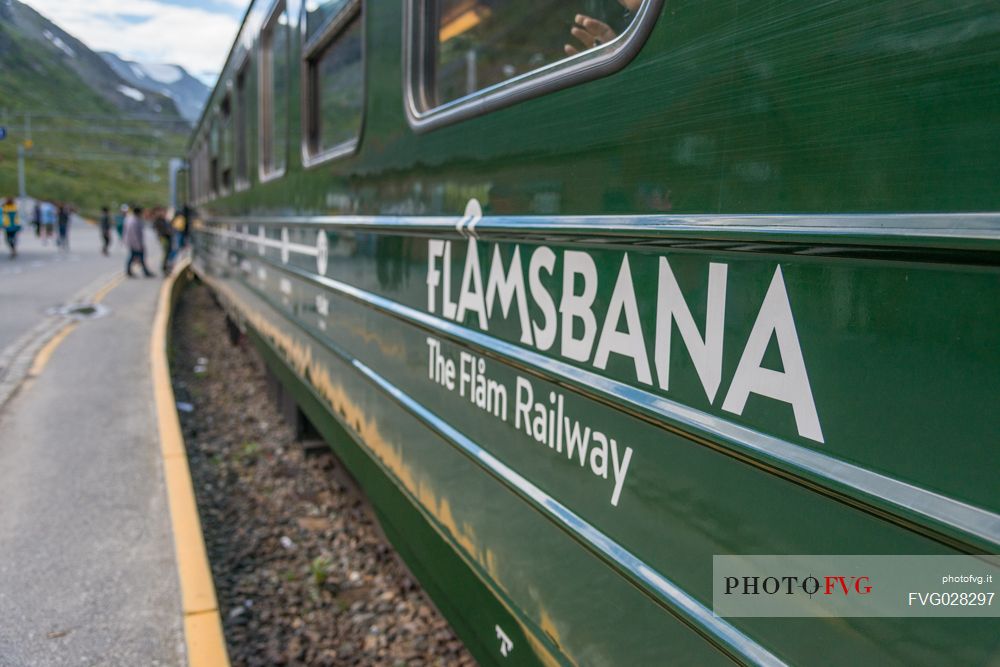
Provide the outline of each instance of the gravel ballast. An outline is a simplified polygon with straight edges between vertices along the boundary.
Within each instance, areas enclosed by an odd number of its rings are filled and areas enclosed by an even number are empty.
[[[379,531],[362,498],[338,469],[341,464],[325,449],[308,455],[269,397],[263,368],[248,341],[230,345],[224,314],[203,284],[195,283],[186,288],[177,307],[172,330],[172,377],[230,658],[233,665],[475,665],[473,659],[413,579]]]

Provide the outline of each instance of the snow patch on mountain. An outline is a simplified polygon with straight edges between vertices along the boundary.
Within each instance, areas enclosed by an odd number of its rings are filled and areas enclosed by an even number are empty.
[[[150,63],[126,60],[112,53],[102,52],[101,56],[124,81],[132,87],[148,94],[161,94],[171,98],[182,116],[191,123],[196,122],[212,89],[198,79],[193,77],[181,67],[174,64]]]
[[[76,57],[75,51],[65,43],[62,39],[55,35],[50,30],[46,29],[43,32],[43,36],[47,39],[54,45],[70,57]]]
[[[117,90],[123,95],[140,102],[145,100],[145,95],[140,91],[127,85],[118,85]]]
[[[160,83],[169,85],[180,81],[183,75],[179,67],[175,65],[163,64],[141,63],[140,66],[147,76]]]

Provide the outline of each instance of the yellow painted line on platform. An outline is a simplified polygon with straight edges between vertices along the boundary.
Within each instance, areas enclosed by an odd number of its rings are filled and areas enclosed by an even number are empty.
[[[169,373],[167,358],[167,334],[173,302],[173,290],[178,277],[190,266],[190,259],[178,263],[173,273],[162,285],[152,333],[150,355],[154,396],[159,427],[163,465],[172,525],[181,592],[188,663],[192,667],[227,667],[229,663],[215,591],[206,551]]]
[[[92,303],[99,303],[114,289],[123,282],[125,278],[124,274],[119,274],[98,290],[93,296],[91,300]]]
[[[58,346],[62,343],[77,326],[77,322],[67,322],[58,332],[49,339],[37,353],[27,374],[27,378],[37,378],[44,370]],[[124,275],[118,275],[110,280],[93,294],[90,302],[98,303],[123,281]]]
[[[77,323],[69,323],[54,335],[37,353],[28,372],[28,378],[36,378],[41,374],[51,358],[56,349],[62,342],[76,327]]]

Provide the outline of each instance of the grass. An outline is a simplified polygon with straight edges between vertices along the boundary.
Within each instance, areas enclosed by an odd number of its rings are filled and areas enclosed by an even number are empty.
[[[244,442],[239,453],[239,457],[242,463],[246,464],[256,461],[258,455],[261,449],[259,443],[252,441]]]
[[[309,566],[310,579],[316,588],[322,588],[328,580],[329,574],[333,564],[332,560],[327,556],[318,556],[312,560]]]
[[[88,137],[83,131],[65,128],[42,136],[32,132],[34,144],[25,161],[26,188],[28,195],[41,199],[68,202],[86,217],[97,218],[102,206],[113,208],[122,203],[147,206],[165,205],[168,193],[167,159],[152,160],[134,157],[142,153],[134,140],[129,144],[107,149],[95,137]],[[26,137],[22,128],[11,128],[7,139],[0,143],[0,196],[14,195],[18,192],[17,145]],[[183,154],[183,136],[179,134],[157,150],[179,155]],[[58,119],[49,119],[53,125],[70,125],[74,123]]]
[[[201,322],[195,322],[191,327],[191,332],[198,338],[203,338],[209,335],[209,331],[207,326]]]
[[[0,24],[0,110],[0,124],[8,128],[8,137],[0,143],[0,196],[16,195],[18,188],[17,149],[27,138],[22,113],[34,113],[31,131],[33,146],[27,154],[25,174],[28,194],[37,198],[68,202],[87,217],[96,218],[101,207],[124,203],[148,206],[166,204],[168,186],[167,157],[183,155],[188,131],[183,125],[154,123],[133,120],[92,89],[70,68],[39,53],[37,44],[17,30]],[[100,118],[83,119],[82,115],[94,115]]]

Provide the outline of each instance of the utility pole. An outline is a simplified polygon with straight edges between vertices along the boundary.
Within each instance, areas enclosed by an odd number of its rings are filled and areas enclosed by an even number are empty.
[[[31,131],[31,119],[30,112],[25,112],[25,139],[18,144],[18,176],[19,196],[22,200],[27,197],[26,184],[25,161],[26,150],[30,150],[32,146]]]

